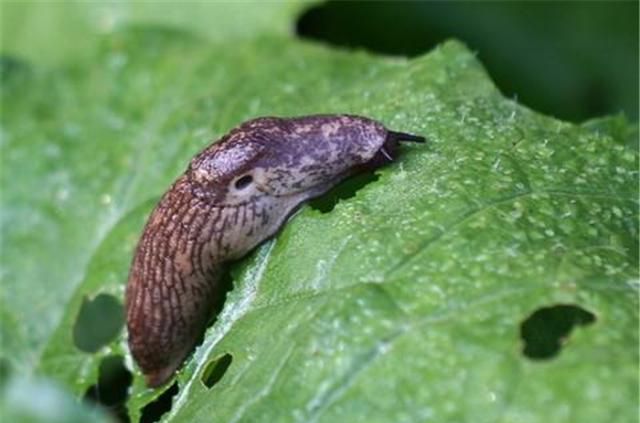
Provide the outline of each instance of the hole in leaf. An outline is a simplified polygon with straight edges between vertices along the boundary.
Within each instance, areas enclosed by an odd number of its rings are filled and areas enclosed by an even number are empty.
[[[123,307],[117,299],[111,295],[105,294],[99,294],[92,300],[84,299],[75,323],[73,330],[73,338],[75,346],[84,352],[95,353],[102,347],[114,340],[122,328],[124,323],[124,312]]]
[[[129,389],[133,379],[132,374],[128,371],[124,365],[124,360],[122,356],[108,356],[103,359],[100,364],[98,381],[87,390],[84,397],[85,400],[99,405],[107,410],[110,415],[118,422],[130,422],[125,403],[127,399]]]
[[[171,409],[172,405],[173,397],[178,394],[179,390],[177,382],[175,382],[155,400],[146,405],[142,410],[140,421],[140,423],[150,423],[159,421],[163,415]]]
[[[232,355],[227,353],[222,356],[209,362],[203,372],[202,377],[202,381],[207,388],[211,388],[220,381],[228,369],[232,362]]]
[[[322,213],[327,213],[332,211],[340,200],[345,200],[354,197],[358,191],[368,184],[377,181],[380,176],[372,172],[365,172],[353,176],[342,182],[325,194],[312,200],[308,203],[310,207],[319,211]]]
[[[551,358],[558,354],[574,327],[588,325],[594,322],[596,318],[594,314],[576,305],[555,305],[555,306],[540,308],[530,315],[521,325],[521,337],[524,342],[523,354],[530,359],[538,360]]]

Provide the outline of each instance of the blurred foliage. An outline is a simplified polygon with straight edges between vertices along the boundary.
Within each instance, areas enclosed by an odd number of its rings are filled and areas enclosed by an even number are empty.
[[[556,117],[577,121],[608,114],[625,113],[629,119],[638,121],[638,65],[638,1],[593,1],[451,1],[391,2],[343,2],[333,1],[313,7],[302,16],[298,23],[298,33],[305,37],[343,46],[358,47],[383,54],[417,56],[429,50],[448,38],[460,39],[476,52],[498,86],[506,96],[515,98],[529,107]]]
[[[20,423],[84,423],[89,422],[106,423],[111,421],[103,410],[90,407],[80,402],[64,388],[47,380],[31,378],[13,378],[0,388],[0,417],[3,422]]]
[[[152,421],[167,412],[168,421],[416,421],[627,421],[634,418],[638,393],[638,250],[637,127],[618,115],[575,125],[544,116],[500,95],[472,52],[456,41],[442,44],[428,54],[409,60],[338,50],[298,40],[287,34],[302,5],[203,3],[192,9],[164,3],[159,10],[141,3],[3,4],[2,24],[1,208],[3,268],[0,277],[2,411],[23,407],[12,386],[31,386],[23,374],[33,372],[56,381],[77,396],[107,404],[120,417],[126,400],[132,420]],[[363,181],[332,208],[320,201],[303,208],[281,234],[232,268],[234,286],[218,319],[172,385],[156,391],[146,389],[127,352],[120,306],[132,251],[149,210],[193,154],[243,120],[260,115],[294,115],[322,112],[350,112],[377,118],[392,128],[427,135],[430,144],[405,148],[396,162]],[[557,340],[563,348],[549,360],[534,361],[523,354],[522,324],[557,303],[570,312],[552,316],[565,329]],[[70,395],[39,395],[31,406],[48,397],[65,409]],[[592,314],[596,321],[585,327],[573,320],[575,315]],[[94,328],[96,338],[82,338]]]

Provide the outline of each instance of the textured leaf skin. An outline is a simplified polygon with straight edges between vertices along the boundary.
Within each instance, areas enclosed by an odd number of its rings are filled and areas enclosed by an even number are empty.
[[[500,95],[472,53],[455,41],[411,61],[393,60],[302,43],[279,33],[256,35],[230,48],[228,43],[151,27],[121,28],[99,38],[97,47],[71,65],[52,66],[5,57],[2,66],[2,239],[3,263],[1,300],[2,357],[16,373],[33,369],[81,396],[96,380],[101,357],[126,353],[124,333],[96,354],[86,354],[73,345],[73,325],[84,300],[105,292],[121,300],[131,255],[145,219],[157,199],[196,152],[240,122],[261,115],[298,115],[322,112],[362,114],[380,120],[392,128],[426,135],[429,145],[408,147],[395,163],[379,171],[379,178],[327,213],[305,206],[279,235],[233,268],[234,284],[221,315],[178,377],[180,388],[167,421],[570,421],[633,421],[638,394],[638,185],[637,128],[617,116],[576,126],[539,115]],[[572,331],[558,356],[542,362],[523,357],[519,325],[538,308],[572,303],[596,315],[596,322]],[[230,353],[233,359],[222,379],[209,390],[200,380],[208,362]],[[134,421],[143,406],[162,392],[146,390],[137,371],[129,408]]]

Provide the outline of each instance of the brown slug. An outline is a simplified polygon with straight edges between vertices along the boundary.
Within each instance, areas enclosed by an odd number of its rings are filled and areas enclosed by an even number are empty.
[[[301,203],[324,193],[347,177],[359,171],[376,168],[391,160],[399,141],[425,142],[424,137],[388,130],[379,122],[363,117],[348,115],[316,115],[291,118],[264,117],[245,122],[195,156],[184,173],[173,184],[150,215],[132,261],[126,293],[126,309],[129,347],[134,358],[144,374],[148,387],[158,387],[169,380],[201,337],[211,316],[213,305],[221,294],[218,281],[224,263],[241,257],[274,234]]]

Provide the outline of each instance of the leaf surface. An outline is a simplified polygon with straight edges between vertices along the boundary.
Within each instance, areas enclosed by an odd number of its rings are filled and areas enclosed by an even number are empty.
[[[255,116],[354,113],[378,119],[393,129],[426,135],[429,144],[405,147],[395,162],[377,172],[377,178],[327,212],[315,202],[303,208],[278,235],[232,268],[234,286],[219,317],[178,376],[179,391],[166,421],[520,421],[632,421],[638,394],[638,205],[636,127],[617,117],[576,126],[537,114],[500,95],[474,55],[458,42],[448,42],[426,55],[410,61],[336,50],[295,40],[274,30],[237,38],[235,43],[147,25],[123,28],[97,37],[96,46],[64,66],[50,67],[6,57],[2,64],[2,244],[4,269],[1,295],[3,356],[17,372],[34,368],[81,396],[97,379],[101,361],[110,356],[128,356],[123,329],[93,354],[77,347],[78,318],[103,294],[122,302],[130,258],[144,221],[160,195],[184,169],[191,156],[241,122]],[[581,325],[568,313],[553,316],[570,329],[557,340],[561,348],[548,359],[527,358],[520,326],[535,313],[562,305],[594,316],[593,323]],[[128,407],[135,422],[145,406],[162,392],[146,390],[137,371]],[[223,356],[229,366],[210,374]]]

